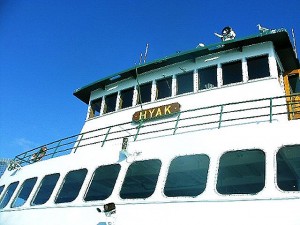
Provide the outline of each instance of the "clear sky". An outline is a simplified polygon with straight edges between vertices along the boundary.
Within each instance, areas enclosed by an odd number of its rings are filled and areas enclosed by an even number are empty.
[[[86,114],[87,106],[73,95],[73,90],[105,77],[129,68],[138,63],[140,54],[145,51],[146,43],[149,43],[148,62],[181,51],[190,50],[196,47],[199,43],[210,44],[220,42],[213,32],[219,32],[226,26],[231,26],[235,31],[238,37],[244,37],[258,33],[257,24],[270,28],[286,28],[291,35],[291,28],[295,30],[297,44],[300,45],[300,0],[281,1],[277,0],[226,1],[222,0],[139,0],[0,0],[0,158],[12,158],[16,155],[30,149],[64,137],[79,133],[84,122]]]

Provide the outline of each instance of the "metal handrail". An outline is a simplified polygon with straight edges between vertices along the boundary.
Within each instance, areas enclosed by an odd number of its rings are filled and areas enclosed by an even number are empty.
[[[132,137],[134,141],[143,136],[147,139],[148,135],[156,135],[156,137],[167,135],[174,135],[180,133],[179,130],[186,132],[204,129],[219,129],[225,126],[230,126],[245,123],[261,122],[261,120],[272,123],[279,116],[286,115],[286,119],[291,114],[300,113],[300,110],[291,112],[288,109],[289,105],[294,104],[300,104],[300,102],[287,102],[285,98],[300,96],[299,93],[287,96],[282,96],[243,101],[229,103],[191,109],[179,112],[177,116],[162,120],[147,123],[143,121],[135,124],[131,121],[101,128],[82,133],[61,139],[33,149],[16,156],[14,160],[18,162],[21,166],[33,163],[32,158],[34,153],[38,153],[41,147],[47,146],[47,153],[43,156],[43,160],[68,154],[73,150],[74,154],[80,148],[100,143],[103,148],[104,143],[126,137],[128,138]],[[114,130],[114,128],[123,127],[128,126],[119,130]],[[252,103],[259,103],[260,105],[253,106]],[[208,110],[215,110],[212,112],[204,112]],[[259,111],[255,114],[250,112]],[[277,103],[276,100],[283,101]]]

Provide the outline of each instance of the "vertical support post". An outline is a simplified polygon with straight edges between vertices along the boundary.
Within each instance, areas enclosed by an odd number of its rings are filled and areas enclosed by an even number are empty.
[[[174,129],[173,135],[175,135],[176,132],[178,128],[178,124],[180,116],[180,112],[179,111],[176,122]]]
[[[62,140],[60,140],[57,145],[53,153],[52,154],[51,158],[53,158],[57,151],[57,149],[58,149],[60,145]]]
[[[219,120],[218,129],[220,129],[222,120],[223,109],[224,107],[222,104],[221,106]]]
[[[141,127],[142,127],[143,121],[144,120],[141,120],[138,127],[137,128],[137,133],[135,134],[134,141],[136,141],[138,135]]]
[[[74,151],[75,154],[76,152],[78,147],[83,137],[83,134],[82,134],[78,142]]]
[[[101,148],[102,147],[103,147],[107,139],[109,133],[112,127],[109,127],[109,128],[107,132],[103,141],[102,142]]]
[[[270,123],[272,123],[272,109],[273,105],[272,98],[270,98],[270,116],[269,120],[270,118]]]

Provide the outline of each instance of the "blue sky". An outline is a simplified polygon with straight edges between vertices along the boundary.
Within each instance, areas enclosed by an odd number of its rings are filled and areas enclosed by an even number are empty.
[[[30,149],[61,138],[79,133],[85,119],[87,106],[73,96],[73,91],[78,88],[100,79],[131,67],[138,63],[140,54],[145,51],[146,43],[149,43],[148,62],[181,51],[190,50],[200,43],[211,44],[220,40],[212,34],[221,31],[224,26],[231,26],[239,38],[258,33],[257,23],[269,28],[286,28],[291,35],[291,28],[295,30],[297,44],[300,45],[300,23],[299,12],[300,4],[299,0],[243,1],[169,0],[136,1],[132,0],[25,0],[0,0],[0,154],[0,158],[11,158],[18,154]]]

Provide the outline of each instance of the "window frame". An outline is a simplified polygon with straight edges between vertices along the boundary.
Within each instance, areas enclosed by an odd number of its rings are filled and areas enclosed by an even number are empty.
[[[116,187],[116,184],[120,174],[122,167],[119,163],[115,163],[115,164],[102,165],[98,167],[95,169],[87,187],[85,193],[83,197],[83,201],[88,202],[99,201],[103,201],[109,198],[112,194]],[[118,166],[119,168],[119,172],[118,170],[117,175],[113,186],[110,193],[106,198],[102,199],[87,199],[88,195],[89,192],[91,187],[94,182],[95,176],[98,170],[99,170],[105,167],[112,167],[114,166]],[[103,173],[102,171],[99,172]],[[91,198],[90,195],[89,198]]]
[[[172,97],[172,89],[173,77],[171,76],[168,76],[155,80],[156,90],[156,96],[155,100],[159,100],[168,98]],[[168,90],[168,93],[166,95],[164,92],[160,92],[160,89],[167,90]],[[163,94],[161,97],[160,93],[164,93]],[[164,88],[164,86],[168,87],[168,89],[166,88]],[[159,85],[162,85],[162,87],[159,87]],[[170,80],[170,84],[169,82]],[[166,90],[165,92],[167,92]]]
[[[59,173],[51,173],[53,174],[48,174],[44,176],[42,180],[41,180],[37,189],[34,195],[34,196],[31,201],[30,205],[33,206],[38,206],[46,204],[49,200],[53,194],[56,187],[58,183],[61,176],[61,174]],[[48,194],[48,197],[44,202],[36,204],[35,202],[41,191],[41,189],[44,193],[46,191],[40,188],[46,188],[42,186],[44,186],[44,182],[46,178],[46,177],[50,179],[51,176],[57,176],[53,178],[57,179],[56,180],[54,184],[52,182],[52,189],[50,194]],[[44,194],[43,192],[42,194]],[[40,202],[40,199],[39,200]]]
[[[38,178],[36,177],[32,177],[30,178],[29,178],[25,180],[24,181],[20,187],[10,207],[13,208],[18,208],[23,206],[28,200],[33,191],[35,186],[36,186]],[[25,186],[26,182],[32,181],[30,180],[35,180],[32,182],[34,182],[31,188],[31,189],[27,195],[26,193],[27,197],[26,200],[24,200],[22,204],[17,204],[17,201],[20,195],[24,189],[24,184]]]
[[[161,174],[162,165],[162,161],[159,159],[154,158],[156,159],[151,158],[153,159],[148,159],[136,161],[132,162],[128,167],[124,177],[124,179],[121,185],[119,192],[119,197],[124,200],[133,200],[146,199],[151,197],[155,192],[157,188],[158,181]],[[135,196],[130,196],[128,195],[133,195],[137,193],[128,193],[128,187],[124,185],[128,185],[127,184],[127,182],[132,182],[132,176],[128,177],[127,175],[129,174],[137,176],[139,175],[134,173],[136,173],[136,167],[135,170],[131,169],[132,166],[136,164],[145,162],[145,161],[149,162],[152,161],[156,161],[159,165],[159,167],[154,169],[158,169],[154,171],[153,172],[156,180],[151,184],[149,185],[153,185],[153,187],[150,192],[150,194],[148,193],[142,193],[145,195],[141,196],[141,193],[139,197]],[[126,190],[124,190],[125,193],[122,193],[123,191],[124,186],[126,187]],[[137,183],[137,179],[134,180],[135,184]],[[142,173],[141,173],[140,176],[144,174]]]
[[[55,197],[54,202],[55,204],[59,204],[68,203],[72,202],[76,200],[79,194],[82,189],[84,182],[85,182],[88,171],[86,168],[79,168],[81,169],[72,170],[68,172],[65,176]],[[72,190],[71,195],[72,198],[71,199],[66,201],[66,195],[65,195],[69,188],[72,183],[74,177],[71,177],[76,175],[76,172],[80,172],[83,171],[83,174],[81,178],[80,176],[80,182],[74,184],[78,185],[76,190]],[[73,187],[74,189],[74,185],[73,183]],[[78,178],[78,174],[77,177],[75,178]]]
[[[247,69],[248,78],[247,80],[248,82],[254,80],[266,78],[271,76],[270,66],[269,55],[270,54],[264,54],[260,55],[257,55],[249,57],[246,57]],[[263,58],[266,58],[267,62],[267,66],[268,74],[267,76],[263,76],[251,78],[250,79],[249,63],[249,61],[255,60],[259,59],[259,60]],[[251,61],[250,63],[252,63]],[[250,66],[252,67],[252,65]],[[252,70],[252,68],[250,69]],[[257,70],[256,68],[255,70]]]
[[[274,169],[275,175],[275,185],[277,189],[281,192],[288,193],[300,193],[300,185],[300,183],[298,188],[299,190],[285,190],[280,187],[278,180],[278,157],[277,157],[279,153],[279,151],[285,148],[294,147],[292,146],[297,146],[299,149],[300,152],[300,144],[288,144],[290,145],[286,145],[280,146],[276,152],[274,159],[275,161],[275,171]]]
[[[243,60],[240,58],[230,61],[226,62],[222,62],[221,64],[222,74],[222,86],[232,85],[241,83],[243,82],[243,78],[244,70],[242,63],[243,65]],[[226,68],[227,64],[229,66],[236,64],[239,63],[240,63],[240,68],[237,68],[242,70],[238,71],[242,73],[240,75],[239,73],[241,79],[237,79],[233,82],[225,83],[224,74],[224,65]],[[235,75],[232,76],[232,75],[233,72],[230,72],[229,77],[230,78],[237,76]],[[232,71],[232,69],[231,69],[227,71]]]
[[[199,196],[205,192],[207,186],[209,173],[210,169],[210,156],[204,153],[194,153],[196,154],[184,155],[179,155],[173,158],[170,162],[166,175],[164,183],[164,186],[162,191],[163,195],[167,198],[174,198],[187,197],[194,198]],[[205,157],[207,160],[207,167],[203,168],[207,171],[205,171],[206,175],[204,179],[205,181],[204,188],[200,190],[199,186],[196,187],[199,188],[199,191],[200,192],[195,195],[173,195],[173,196],[166,194],[166,189],[170,174],[170,170],[173,165],[173,163],[179,159],[184,159],[184,157],[198,157],[198,161],[197,159],[192,159],[196,161],[198,164],[200,160],[201,160]],[[190,173],[194,172],[195,168],[191,167],[194,171],[183,171],[185,173],[184,176],[188,175],[187,174],[187,172]],[[197,168],[199,170],[197,170],[199,173],[202,168]],[[192,177],[194,178],[191,178],[195,180],[195,176]],[[180,162],[176,162],[177,164],[182,162],[178,161]],[[202,176],[200,179],[201,179],[202,182]],[[181,176],[180,179],[182,178]],[[198,183],[196,184],[199,185]],[[170,191],[169,189],[168,192]]]
[[[176,95],[181,95],[191,93],[193,93],[195,88],[194,85],[195,84],[194,79],[194,70],[192,70],[182,73],[176,74],[175,78],[176,80]],[[192,80],[192,85],[191,90],[185,91],[191,87],[186,88],[182,88],[185,89],[179,93],[180,86],[181,86],[178,77],[180,77],[182,78],[180,79],[184,79],[181,77],[187,77],[191,76]]]
[[[217,88],[218,86],[218,65],[216,64],[212,64],[214,65],[210,65],[205,67],[201,67],[197,69],[198,77],[198,91],[207,90],[214,89],[212,88]],[[201,80],[201,70],[208,70],[211,69],[215,69],[215,86],[209,87],[201,88],[203,82]],[[205,85],[211,84],[209,83]],[[213,83],[212,85],[214,85]]]
[[[251,196],[256,195],[263,191],[266,186],[267,174],[267,170],[266,163],[267,159],[265,151],[262,150],[264,149],[255,148],[251,148],[253,149],[241,149],[223,152],[219,159],[218,163],[217,174],[216,173],[215,189],[216,193],[221,196],[234,196],[238,195],[243,196]],[[221,164],[222,157],[224,157],[224,155],[236,153],[238,154],[240,152],[242,153],[251,151],[255,151],[255,150],[263,154],[264,166],[264,168],[263,173],[264,171],[263,180],[263,187],[258,190],[257,192],[253,193],[254,192],[248,193],[228,193],[220,192],[218,185],[220,178],[219,180]],[[249,158],[247,155],[247,159]],[[220,187],[224,188],[223,186]],[[243,164],[246,165],[248,164]]]

